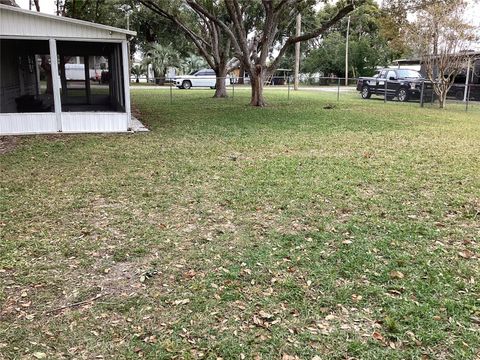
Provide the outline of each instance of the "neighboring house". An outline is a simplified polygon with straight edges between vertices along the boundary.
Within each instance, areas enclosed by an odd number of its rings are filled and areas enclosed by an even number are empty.
[[[465,67],[457,76],[455,83],[461,84],[465,84],[467,79],[467,72],[468,74],[468,84],[480,84],[480,52],[476,51],[473,51],[469,53],[471,61],[471,65],[470,70]],[[422,60],[418,58],[411,59],[402,59],[394,60],[393,63],[395,67],[416,70],[420,72],[424,77],[426,74],[426,70]]]
[[[136,36],[135,32],[94,23],[25,10],[12,6],[0,5],[0,135],[11,134],[18,134],[96,132],[127,132],[131,126],[131,118],[127,43],[130,36]]]

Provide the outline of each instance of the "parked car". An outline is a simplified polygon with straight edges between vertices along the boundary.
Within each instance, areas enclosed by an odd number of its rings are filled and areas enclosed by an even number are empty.
[[[65,64],[65,74],[66,80],[85,80],[85,65],[83,64],[71,64],[67,63],[69,64]],[[90,80],[99,81],[101,77],[101,74],[99,70],[93,69],[89,69]]]
[[[360,92],[363,99],[369,99],[373,95],[387,96],[387,98],[397,98],[400,102],[405,102],[411,99],[420,97],[422,87],[422,83],[425,83],[425,90],[431,94],[431,84],[425,80],[419,72],[413,70],[403,69],[391,69],[387,68],[379,71],[379,73],[372,77],[359,77],[357,84],[357,91]]]
[[[193,87],[209,87],[213,90],[216,86],[216,75],[214,69],[201,69],[193,72],[188,75],[175,77],[175,85],[180,89],[189,89]],[[225,79],[225,85],[229,85],[231,79],[227,76]]]

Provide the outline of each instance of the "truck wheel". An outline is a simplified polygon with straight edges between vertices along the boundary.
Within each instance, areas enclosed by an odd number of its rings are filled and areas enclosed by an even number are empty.
[[[403,88],[400,88],[397,93],[397,97],[398,101],[403,102],[407,102],[408,100],[408,93],[407,89]]]
[[[191,88],[192,86],[191,82],[187,80],[186,80],[182,82],[182,88],[187,89],[187,90]]]
[[[361,95],[363,99],[370,99],[371,95],[372,95],[368,86],[366,86],[366,85],[362,87]]]

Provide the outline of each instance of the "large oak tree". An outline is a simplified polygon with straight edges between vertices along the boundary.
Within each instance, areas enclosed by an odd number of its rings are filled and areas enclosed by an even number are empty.
[[[299,36],[285,32],[298,13],[319,5],[324,1],[304,0],[182,0],[175,13],[165,11],[166,4],[161,0],[137,0],[162,16],[167,17],[179,27],[195,44],[200,52],[214,69],[218,64],[211,61],[211,57],[217,50],[226,53],[231,48],[235,57],[239,60],[242,66],[250,76],[251,86],[251,106],[264,106],[263,83],[266,77],[273,73],[290,47],[296,43],[319,37],[366,0],[341,0],[336,2],[335,11],[322,18],[317,27]],[[202,34],[186,26],[182,18],[185,11],[194,12],[202,24],[208,31],[210,38],[206,39]],[[219,40],[211,41],[217,36],[221,39],[223,46],[216,48],[211,45],[220,44]],[[246,24],[250,21],[254,25],[247,29]]]
[[[317,28],[299,36],[285,34],[283,30],[294,20],[297,14],[306,8],[317,5],[318,1],[298,0],[261,0],[259,20],[251,34],[247,34],[243,22],[250,6],[254,5],[260,1],[234,0],[224,0],[230,21],[233,22],[233,32],[221,19],[217,19],[194,0],[187,0],[188,4],[193,8],[221,26],[230,37],[238,58],[250,74],[251,80],[251,106],[265,106],[265,100],[263,94],[263,83],[265,78],[274,72],[283,57],[290,47],[296,43],[319,37],[335,24],[365,1],[359,0],[341,0],[336,3],[336,10],[333,15],[324,17]]]
[[[169,20],[193,43],[201,56],[205,59],[208,64],[215,72],[217,77],[214,97],[221,98],[227,96],[225,79],[232,68],[232,52],[231,39],[219,23],[220,21],[225,27],[229,28],[229,23],[224,7],[214,1],[202,1],[199,6],[211,16],[209,17],[205,16],[203,12],[197,11],[186,1],[138,0],[138,2],[153,12],[161,17]]]

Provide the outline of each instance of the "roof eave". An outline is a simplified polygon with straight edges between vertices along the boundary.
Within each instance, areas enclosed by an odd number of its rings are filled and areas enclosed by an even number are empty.
[[[101,24],[99,24],[87,21],[53,15],[23,9],[7,5],[0,4],[0,10],[5,10],[20,13],[31,16],[35,16],[47,18],[74,24],[92,27],[113,32],[120,33],[131,36],[136,36],[137,34],[135,31],[123,29]]]

